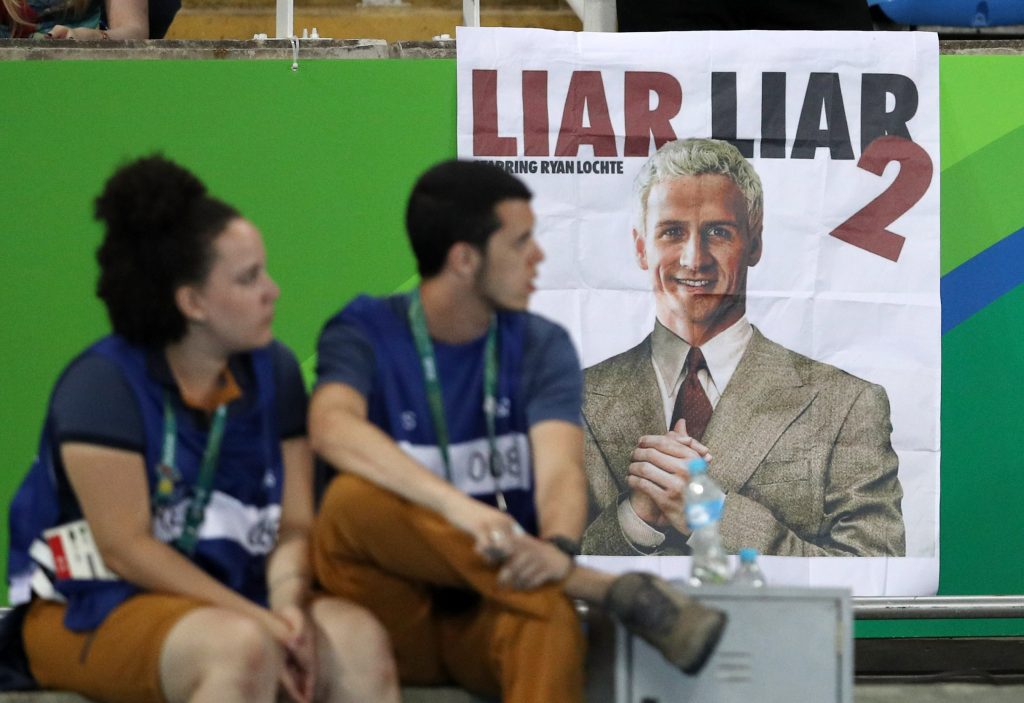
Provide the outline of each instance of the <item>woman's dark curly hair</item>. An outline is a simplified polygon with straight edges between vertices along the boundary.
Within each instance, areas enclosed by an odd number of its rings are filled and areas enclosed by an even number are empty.
[[[95,203],[95,218],[105,223],[105,236],[96,256],[101,270],[96,293],[104,302],[114,331],[134,344],[157,348],[179,340],[186,333],[186,322],[174,299],[175,290],[181,285],[201,283],[208,274],[214,259],[213,241],[239,213],[232,207],[207,195],[205,186],[189,171],[158,154],[137,160],[119,168],[108,181]]]

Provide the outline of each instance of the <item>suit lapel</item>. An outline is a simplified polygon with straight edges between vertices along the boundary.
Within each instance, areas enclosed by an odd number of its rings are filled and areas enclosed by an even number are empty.
[[[708,446],[713,456],[710,471],[726,492],[735,491],[744,485],[781,435],[812,401],[818,391],[811,386],[805,385],[793,364],[790,353],[779,345],[767,339],[755,328],[749,345],[714,411],[704,437],[704,444]]]
[[[631,454],[640,436],[648,434],[663,434],[666,430],[661,394],[652,363],[650,349],[650,335],[644,341],[624,354],[620,364],[598,384],[588,384],[585,392],[584,411],[598,447],[616,478],[622,480],[627,470]]]

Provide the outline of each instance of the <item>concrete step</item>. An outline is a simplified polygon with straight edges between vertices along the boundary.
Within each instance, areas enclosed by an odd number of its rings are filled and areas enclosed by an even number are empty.
[[[295,33],[301,37],[303,29],[316,27],[321,37],[383,39],[389,42],[408,40],[426,41],[443,34],[455,35],[455,28],[463,23],[461,2],[456,5],[448,0],[428,0],[423,3],[383,6],[328,3],[323,0],[314,0],[295,4]],[[169,30],[166,39],[251,39],[255,34],[266,33],[273,36],[275,31],[275,0],[186,0]],[[582,23],[567,5],[541,0],[531,0],[529,4],[502,2],[485,2],[480,23],[485,26],[508,27],[531,27],[575,31],[582,29]]]

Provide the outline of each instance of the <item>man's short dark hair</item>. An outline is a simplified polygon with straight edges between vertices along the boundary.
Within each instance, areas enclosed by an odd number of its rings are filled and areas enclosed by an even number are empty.
[[[495,206],[505,200],[515,199],[530,200],[533,194],[521,181],[497,167],[481,162],[458,160],[451,160],[433,166],[418,179],[411,193],[406,213],[406,227],[421,278],[428,278],[440,272],[450,249],[456,242],[467,242],[483,251],[489,238],[501,225],[495,211]]]

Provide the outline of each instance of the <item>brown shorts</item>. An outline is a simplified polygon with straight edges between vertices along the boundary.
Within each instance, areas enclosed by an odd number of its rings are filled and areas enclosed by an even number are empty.
[[[160,657],[164,642],[172,627],[189,611],[204,606],[199,601],[175,595],[146,593],[133,597],[112,611],[96,630],[80,633],[70,631],[63,624],[65,605],[36,599],[31,605],[23,626],[23,638],[32,673],[43,688],[74,691],[94,700],[109,703],[165,703],[160,682]]]

